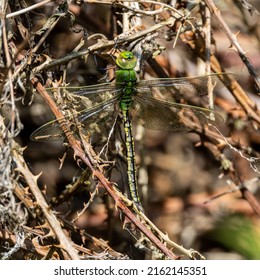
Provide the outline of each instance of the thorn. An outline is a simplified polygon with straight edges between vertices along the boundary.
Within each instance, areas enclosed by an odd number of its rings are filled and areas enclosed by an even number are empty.
[[[79,165],[83,162],[82,161],[81,159],[77,159],[76,161],[78,166],[81,166]],[[76,157],[73,158],[76,159]]]
[[[232,50],[237,52],[237,50],[233,44],[227,49]]]
[[[54,237],[55,239],[56,236],[52,229],[49,227],[49,231],[45,236],[44,234],[43,238]]]
[[[118,210],[118,203],[119,202],[115,201],[115,208],[117,212]]]
[[[202,142],[200,141],[198,141],[195,145],[195,147],[199,147],[202,146]]]
[[[235,34],[232,34],[235,36],[236,40],[237,38],[240,33],[240,31],[236,32]]]
[[[22,153],[27,149],[27,146],[23,147],[19,147],[19,152]]]
[[[34,180],[37,182],[39,178],[42,174],[43,172],[42,171],[37,175],[33,175]]]
[[[50,229],[50,227],[49,222],[48,224],[45,220],[45,223],[40,225],[37,225],[33,228],[40,229],[45,228]]]
[[[65,152],[61,158],[58,158],[60,162],[59,170],[61,170],[62,167],[66,157],[67,153]]]
[[[42,191],[42,192],[45,196],[47,192],[47,187],[48,186],[44,185]]]

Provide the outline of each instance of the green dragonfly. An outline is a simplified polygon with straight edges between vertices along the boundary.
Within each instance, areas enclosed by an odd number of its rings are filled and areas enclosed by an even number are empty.
[[[161,78],[137,81],[137,75],[134,69],[138,60],[131,51],[123,51],[117,57],[116,62],[118,69],[115,73],[115,83],[107,83],[90,86],[76,87],[62,87],[58,89],[62,93],[69,94],[73,104],[73,115],[86,133],[105,133],[101,128],[105,126],[112,128],[121,115],[124,127],[126,150],[128,182],[131,197],[134,202],[140,205],[140,199],[138,194],[133,136],[131,120],[142,124],[147,128],[159,130],[172,131],[188,129],[189,130],[195,129],[208,123],[209,119],[213,112],[205,108],[178,102],[184,100],[192,103],[195,97],[200,100],[207,96],[207,84],[210,77],[213,84],[217,83],[219,74],[208,75],[193,77],[171,78]],[[53,120],[38,128],[31,136],[31,140],[36,141],[42,141],[61,140],[64,134],[57,120]],[[48,89],[53,93],[57,89]],[[214,115],[218,119],[219,115]]]

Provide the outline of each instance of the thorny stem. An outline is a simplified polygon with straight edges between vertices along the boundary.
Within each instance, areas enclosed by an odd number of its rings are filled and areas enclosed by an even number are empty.
[[[255,70],[255,69],[246,55],[246,53],[242,48],[240,44],[238,43],[236,35],[233,34],[226,23],[222,17],[220,12],[212,0],[205,0],[206,3],[212,14],[214,14],[223,30],[226,34],[235,48],[236,48],[240,57],[245,64],[248,69],[249,72],[252,76],[255,82],[256,88],[257,86],[257,91],[260,92],[260,79]]]
[[[56,217],[50,208],[45,199],[37,184],[38,176],[33,176],[29,170],[26,164],[22,155],[19,151],[18,145],[13,144],[12,153],[13,153],[13,157],[17,165],[17,170],[19,170],[28,184],[32,193],[34,196],[38,205],[39,205],[42,210],[45,217],[52,229],[60,243],[60,247],[67,252],[71,259],[76,260],[80,259],[77,252],[73,247],[71,240],[67,237],[62,229],[60,224]]]

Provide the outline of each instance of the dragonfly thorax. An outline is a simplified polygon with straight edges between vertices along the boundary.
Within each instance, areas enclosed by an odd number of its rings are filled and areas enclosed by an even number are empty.
[[[136,76],[136,72],[132,69],[127,70],[123,69],[120,69],[116,71],[116,87],[120,88],[122,90],[122,94],[120,102],[120,109],[124,111],[129,109],[132,103],[133,97],[133,96],[136,92],[136,84],[137,80]]]

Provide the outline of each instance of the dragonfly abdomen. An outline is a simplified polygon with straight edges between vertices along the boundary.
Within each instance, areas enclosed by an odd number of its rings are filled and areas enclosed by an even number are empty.
[[[125,138],[126,144],[127,165],[128,181],[128,182],[131,198],[132,196],[133,201],[137,203],[138,205],[140,202],[140,197],[139,197],[137,184],[136,171],[135,157],[134,148],[134,142],[132,132],[132,127],[129,115],[129,111],[124,109],[123,113],[124,127],[126,139]]]

